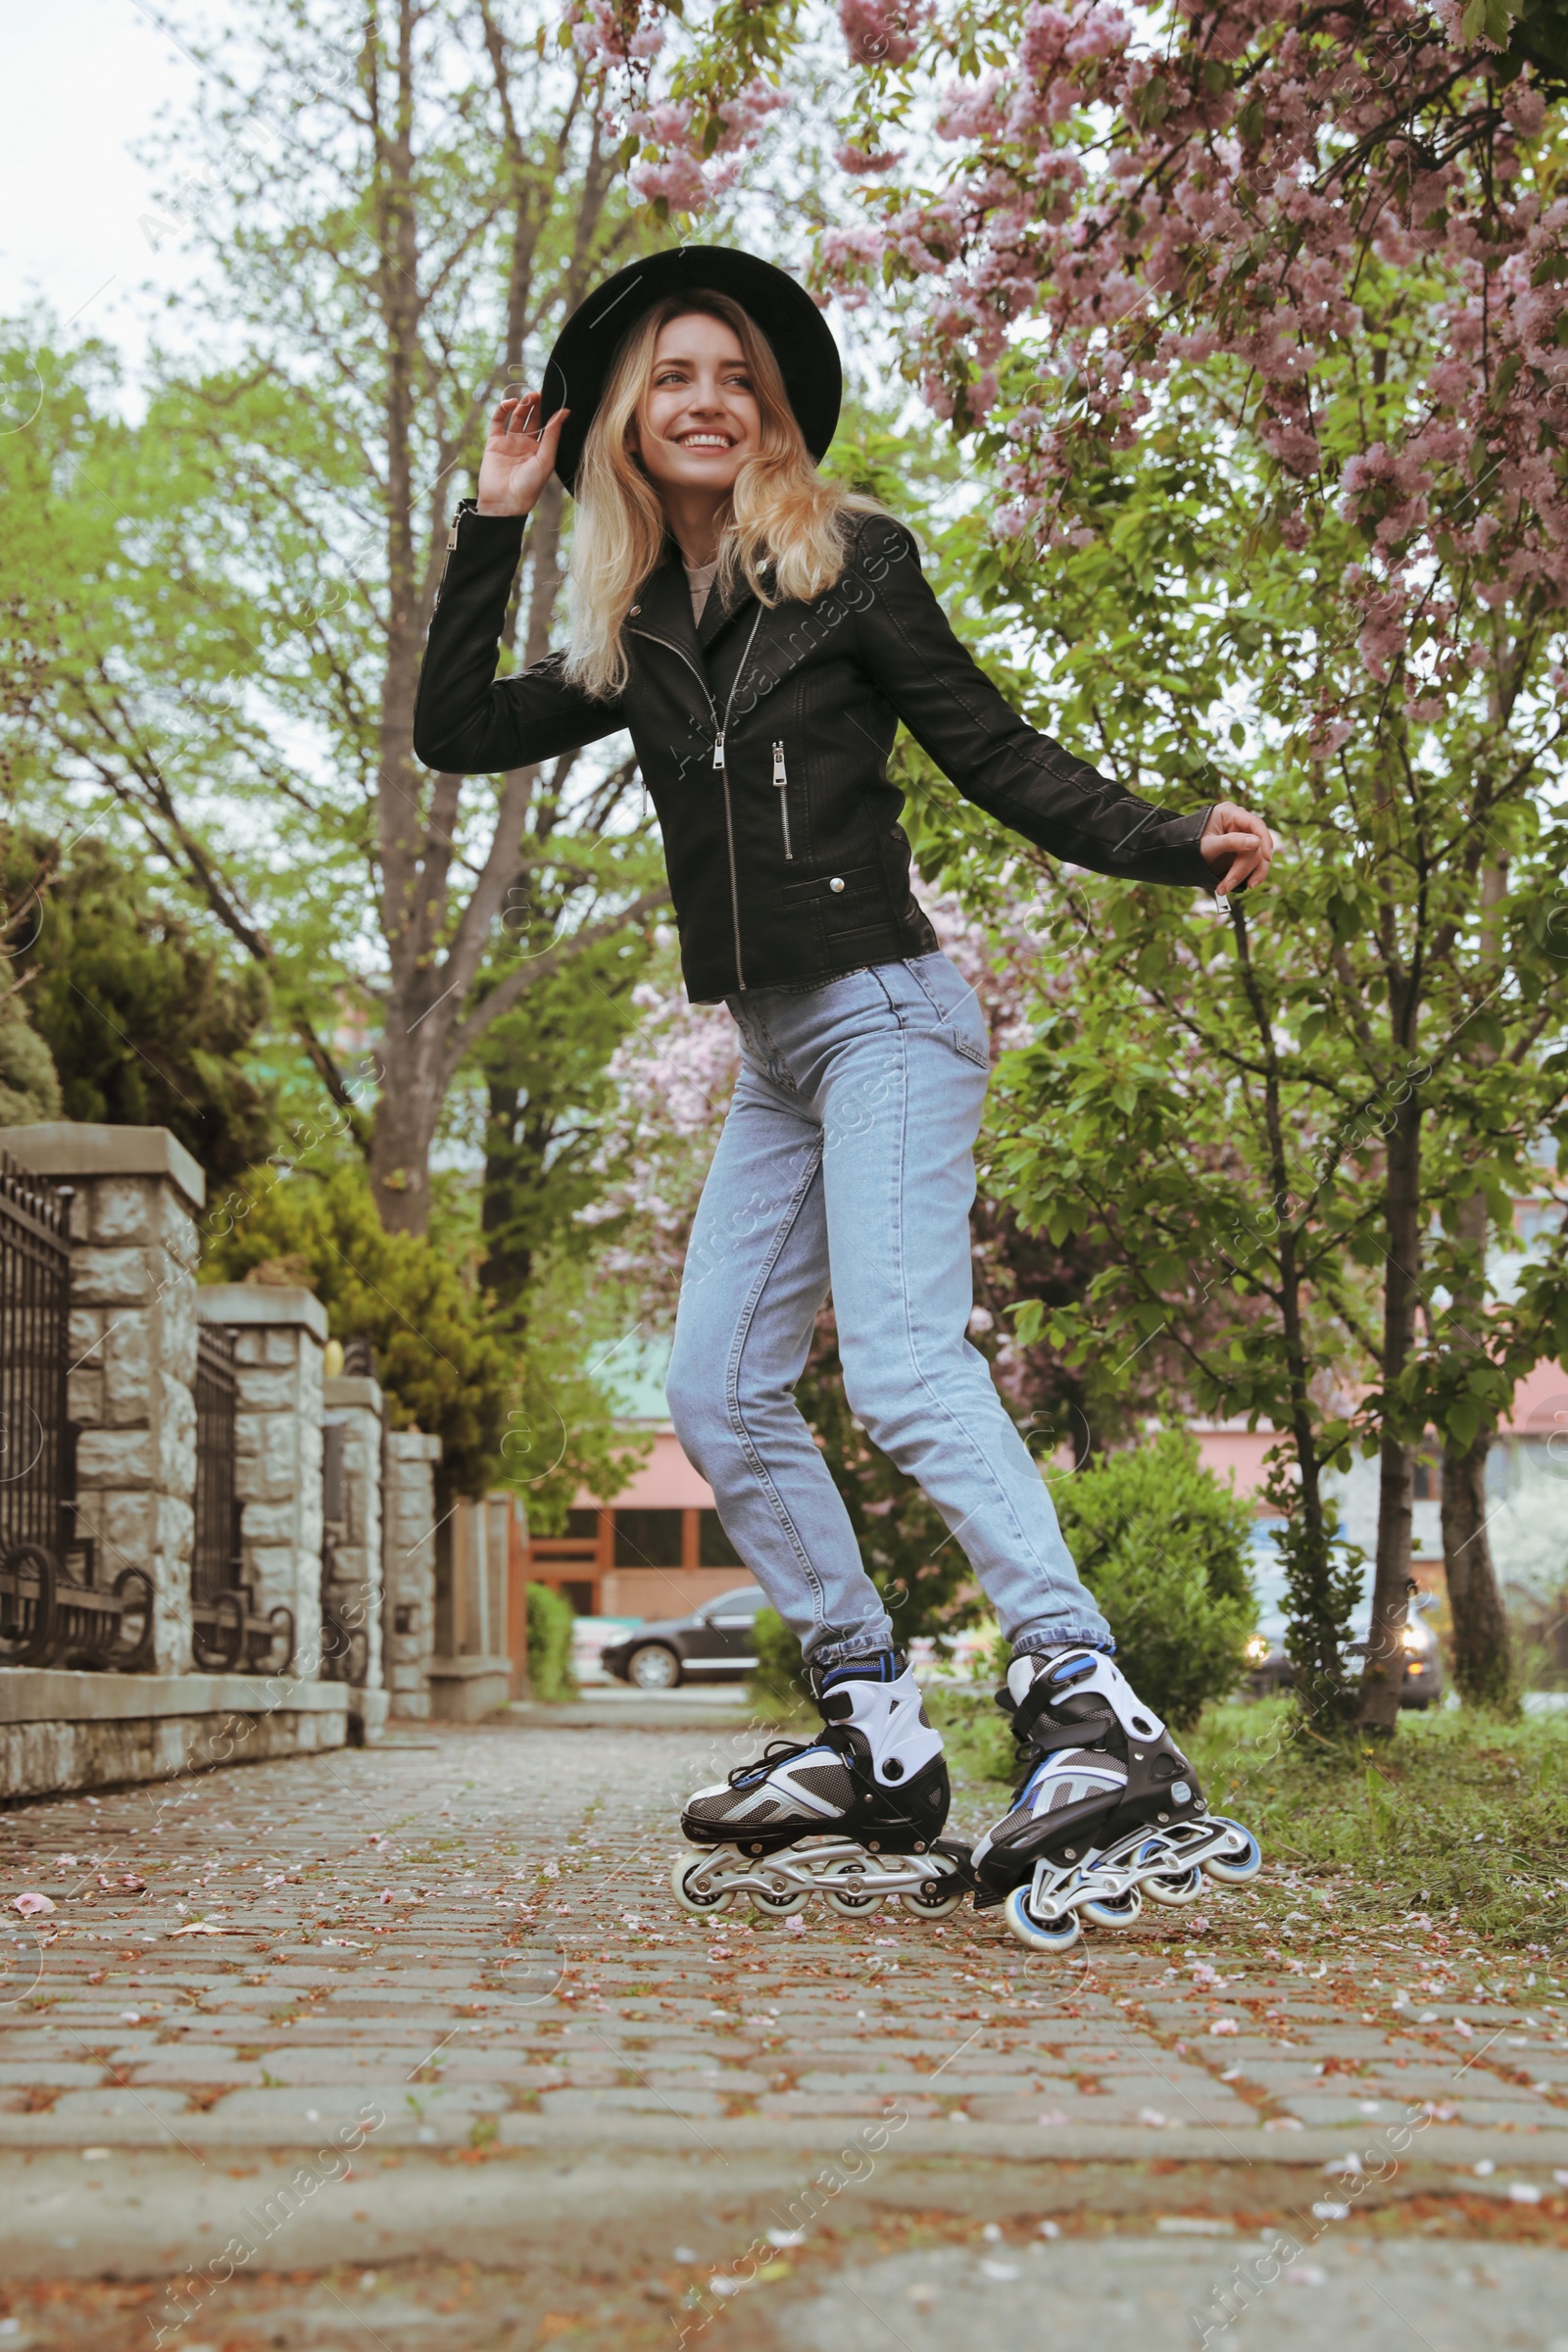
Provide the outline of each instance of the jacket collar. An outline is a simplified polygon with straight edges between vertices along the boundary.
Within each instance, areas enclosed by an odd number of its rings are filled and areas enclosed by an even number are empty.
[[[755,604],[757,599],[743,581],[737,582],[728,600],[721,600],[716,579],[707,599],[697,633],[699,643],[706,653],[722,631],[745,607]],[[681,566],[680,575],[683,588],[685,584],[685,572]]]
[[[742,609],[757,600],[741,581],[727,602],[720,598],[716,580],[707,599],[700,628],[693,625],[689,588],[678,544],[671,537],[666,539],[662,561],[643,585],[638,597],[638,612],[631,625],[642,632],[665,640],[698,662]]]

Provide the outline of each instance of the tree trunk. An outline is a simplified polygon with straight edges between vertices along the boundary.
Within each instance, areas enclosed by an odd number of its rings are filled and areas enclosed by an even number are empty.
[[[1446,1572],[1452,1622],[1454,1681],[1465,1704],[1517,1711],[1508,1627],[1496,1582],[1488,1537],[1485,1472],[1493,1433],[1486,1428],[1463,1451],[1447,1444],[1443,1458],[1442,1525]]]
[[[1369,1644],[1362,1680],[1358,1723],[1363,1730],[1391,1737],[1397,1722],[1405,1659],[1402,1637],[1407,1614],[1413,1504],[1413,1448],[1398,1432],[1396,1392],[1413,1347],[1421,1257],[1420,1186],[1421,1102],[1413,1084],[1396,1109],[1387,1147],[1383,1384],[1383,1435],[1380,1449],[1380,1494],[1375,1575]]]
[[[1312,1400],[1312,1373],[1303,1309],[1305,1286],[1300,1263],[1300,1233],[1286,1213],[1291,1197],[1277,1043],[1269,1010],[1252,964],[1246,908],[1234,899],[1229,909],[1245,988],[1266,1062],[1265,1104],[1274,1204],[1278,1213],[1278,1297],[1290,1400],[1290,1428],[1299,1481],[1293,1495],[1282,1473],[1269,1497],[1286,1510],[1289,1532],[1285,1547],[1290,1617],[1287,1643],[1295,1675],[1298,1703],[1307,1720],[1322,1719],[1341,1727],[1349,1711],[1328,1528],[1322,1494],[1322,1471]]]
[[[522,1103],[520,1089],[492,1079],[488,1086],[489,1120],[487,1125],[480,1224],[485,1252],[479,1274],[482,1287],[490,1293],[514,1328],[519,1328],[533,1271],[533,1252],[514,1232]]]
[[[1386,1429],[1380,1446],[1380,1492],[1373,1600],[1366,1661],[1362,1677],[1358,1721],[1360,1729],[1391,1737],[1397,1722],[1405,1658],[1402,1636],[1407,1617],[1413,1509],[1413,1448]]]
[[[1446,1439],[1443,1461],[1442,1523],[1446,1576],[1451,1613],[1455,1683],[1466,1704],[1517,1711],[1509,1635],[1487,1535],[1485,1470],[1495,1427],[1490,1416],[1465,1448]],[[1485,1256],[1488,1228],[1487,1197],[1479,1187],[1459,1206],[1453,1224],[1466,1273],[1452,1285],[1457,1313],[1479,1328],[1488,1312]],[[1482,873],[1483,935],[1501,967],[1505,947],[1501,913],[1507,891],[1507,863],[1489,860]],[[1485,1063],[1494,1059],[1494,1049],[1478,1040],[1469,1057]],[[1494,683],[1492,700],[1494,718],[1502,715]]]
[[[389,1232],[421,1235],[427,1230],[429,1214],[429,1156],[444,1093],[441,1075],[408,1036],[394,1036],[400,1017],[390,1010],[381,1053],[383,1072],[371,1128],[369,1165],[374,1202],[383,1228]]]
[[[1289,1376],[1292,1436],[1298,1477],[1286,1550],[1290,1621],[1287,1638],[1298,1707],[1307,1721],[1342,1729],[1351,1706],[1343,1653],[1343,1619],[1338,1618],[1334,1598],[1334,1569],[1322,1490],[1322,1469],[1311,1403],[1311,1369],[1304,1329],[1297,1232],[1285,1225],[1280,1236],[1280,1293],[1285,1353]],[[1285,1500],[1284,1481],[1273,1500]]]

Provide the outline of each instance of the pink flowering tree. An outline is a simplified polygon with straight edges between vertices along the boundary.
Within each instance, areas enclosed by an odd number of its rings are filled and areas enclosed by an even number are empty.
[[[617,156],[632,191],[659,223],[701,216],[734,187],[761,142],[770,119],[789,105],[777,75],[790,47],[797,13],[793,7],[723,0],[691,31],[685,26],[679,0],[575,0],[561,27],[559,39],[576,53],[622,142]]]

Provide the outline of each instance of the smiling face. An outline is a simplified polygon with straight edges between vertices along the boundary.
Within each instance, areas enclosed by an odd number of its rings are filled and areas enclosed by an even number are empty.
[[[719,318],[693,312],[667,321],[658,335],[647,392],[633,430],[633,444],[651,480],[662,490],[705,491],[721,498],[730,491],[745,462],[759,454],[761,444],[761,412],[743,348],[734,330]]]

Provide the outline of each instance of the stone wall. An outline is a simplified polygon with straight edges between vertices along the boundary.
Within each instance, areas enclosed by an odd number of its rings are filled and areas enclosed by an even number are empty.
[[[343,1746],[348,1736],[351,1696],[342,1686],[263,1676],[205,1674],[149,1676],[21,1669],[0,1674],[0,1793],[13,1797],[163,1779],[222,1765]]]
[[[341,1515],[325,1520],[323,1556],[329,1604],[342,1628],[365,1643],[367,1687],[382,1688],[383,1597],[383,1485],[384,1398],[376,1381],[362,1376],[342,1375],[324,1381],[325,1436],[335,1428],[341,1432]]]
[[[294,1673],[313,1678],[320,1671],[320,1629],[322,1358],[326,1336],[326,1314],[315,1293],[302,1288],[245,1284],[204,1285],[197,1299],[200,1315],[234,1330],[238,1399],[236,1422],[236,1488],[242,1506],[243,1572],[261,1615],[281,1604],[292,1612],[295,1625]]]
[[[195,1477],[196,1214],[205,1199],[205,1178],[191,1155],[167,1131],[52,1121],[6,1131],[5,1145],[22,1166],[74,1188],[69,1417],[77,1425],[78,1532],[96,1544],[95,1582],[111,1586],[122,1567],[146,1570],[155,1586],[154,1670],[179,1674],[191,1666],[190,1573]]]
[[[76,1426],[77,1534],[93,1545],[93,1582],[110,1588],[122,1568],[141,1571],[155,1591],[150,1674],[83,1671],[79,1647],[55,1666],[0,1666],[0,1797],[140,1779],[374,1737],[393,1697],[400,1714],[428,1716],[435,1628],[435,1469],[441,1443],[416,1432],[384,1436],[385,1402],[373,1379],[322,1379],[327,1318],[312,1291],[255,1284],[197,1286],[198,1220],[205,1190],[201,1168],[167,1131],[53,1122],[6,1131],[5,1146],[20,1166],[72,1188],[69,1419]],[[236,1391],[234,1480],[240,1510],[241,1575],[257,1617],[283,1606],[294,1618],[295,1651],[289,1674],[193,1672],[191,1581],[195,1530],[197,1333],[202,1320],[234,1332]],[[356,1634],[361,1683],[324,1679],[321,1638],[323,1411],[344,1425],[343,1507],[326,1555],[335,1616]]]
[[[384,1563],[387,1643],[384,1670],[395,1715],[427,1719],[431,1711],[429,1676],[435,1642],[436,1519],[434,1475],[442,1442],[416,1432],[392,1432],[387,1438],[384,1535]]]

